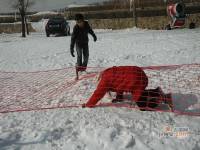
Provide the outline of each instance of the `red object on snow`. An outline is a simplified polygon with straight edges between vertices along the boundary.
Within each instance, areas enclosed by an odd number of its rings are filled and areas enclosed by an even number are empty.
[[[167,6],[167,12],[169,16],[170,16],[172,20],[171,23],[171,28],[177,28],[182,27],[185,23],[185,7],[184,3],[178,3],[174,4],[171,4]]]
[[[115,67],[109,68],[102,72],[100,81],[96,89],[93,94],[89,100],[86,104],[86,107],[91,107],[95,105],[106,93],[107,92],[112,91],[110,92],[115,92],[118,94],[125,92],[131,92],[133,96],[133,100],[136,101],[138,101],[148,84],[148,79],[145,73],[140,67],[134,66],[118,66],[120,67]]]

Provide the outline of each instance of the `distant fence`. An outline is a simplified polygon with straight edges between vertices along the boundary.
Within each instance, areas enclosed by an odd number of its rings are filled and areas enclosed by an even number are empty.
[[[89,22],[93,28],[98,29],[119,29],[130,28],[134,27],[135,23],[133,18],[115,18],[111,19],[89,19]],[[171,19],[167,16],[156,16],[152,17],[138,17],[137,20],[137,26],[138,28],[153,29],[159,30],[161,29],[165,29],[166,25],[169,24],[170,20]],[[191,14],[186,17],[186,22],[184,26],[184,27],[188,28],[190,23],[193,22],[196,24],[196,27],[200,27],[200,13],[198,14]]]
[[[81,13],[86,17],[84,18],[88,19],[93,28],[100,29],[121,29],[134,27],[136,23],[134,18],[133,11],[128,9],[123,9],[107,10],[103,11],[99,10],[100,11],[93,11],[91,8],[91,11],[67,11],[66,10],[65,15],[67,19],[74,19],[75,14],[77,13]],[[166,25],[170,23],[171,19],[167,16],[166,5],[165,7],[147,8],[141,9],[143,8],[137,8],[136,11],[136,15],[137,27],[141,28],[154,29],[165,29]],[[195,6],[193,5],[191,6],[187,6],[186,9],[186,16],[187,14],[185,27],[187,27],[188,28],[190,23],[193,22],[196,24],[196,27],[200,27],[200,5]]]
[[[89,98],[94,91],[96,87],[95,77],[97,77],[99,72],[105,69],[105,68],[88,67],[88,72],[90,73],[80,75],[80,79],[76,81],[74,68],[68,68],[55,70],[32,72],[0,72],[0,113],[4,113],[26,111],[37,111],[45,109],[53,109],[66,108],[81,107]],[[154,88],[159,86],[163,89],[164,93],[171,93],[174,106],[175,113],[189,115],[200,116],[200,64],[190,64],[188,65],[157,66],[143,67],[149,79],[148,88]],[[99,104],[98,106],[104,105],[105,106],[117,106],[110,103],[112,97],[104,96],[106,97],[102,100],[103,104]],[[118,107],[126,107],[130,108],[131,106],[123,105],[118,105]],[[159,108],[158,111],[170,111],[163,108]],[[135,110],[137,108],[132,106]],[[108,103],[105,101],[108,100]]]
[[[134,27],[134,20],[131,18],[116,18],[112,19],[91,19],[90,18],[89,23],[92,27],[92,28],[97,29],[121,29],[130,28]]]
[[[64,9],[63,11],[67,10],[68,11],[80,12],[93,11],[111,10],[124,9],[129,9],[130,7],[130,0],[112,0],[110,1],[104,1],[103,3],[99,3],[99,4],[86,6],[80,7],[75,7]],[[135,2],[135,7],[138,9],[143,9],[152,8],[156,9],[159,8],[163,8],[165,9],[167,4],[173,3],[180,2],[180,0],[166,0],[166,2],[163,0],[134,0]],[[184,0],[184,3],[188,6],[199,6],[200,4],[200,0]]]
[[[41,20],[42,19],[46,19],[58,16],[59,16],[63,15],[58,13],[52,14],[48,14],[48,13],[46,14],[30,15],[27,16],[27,19],[31,22],[37,22]],[[19,16],[11,15],[9,16],[0,16],[0,23],[13,23],[21,21],[21,17]]]
[[[13,14],[12,16],[0,16],[0,23],[12,23],[20,21],[20,17],[17,16],[16,18]]]
[[[135,26],[135,20],[133,16],[136,16],[137,23],[137,27],[141,28],[154,29],[164,29],[171,20],[167,15],[166,4],[161,0],[157,4],[158,0],[152,0],[150,1],[136,1],[136,15],[133,15],[132,9],[120,8],[120,5],[114,5],[117,7],[113,8],[112,4],[107,6],[108,7],[102,6],[91,6],[76,8],[68,9],[64,12],[64,16],[65,16],[67,20],[73,20],[76,13],[83,13],[85,17],[89,21],[93,28],[100,29],[118,29],[131,28]],[[188,27],[191,22],[194,22],[198,28],[200,25],[200,0],[186,0],[186,13],[187,15],[185,27]],[[57,16],[59,14],[44,14],[32,15],[32,14],[27,17],[30,22],[37,22],[44,18],[49,18]],[[14,16],[0,17],[0,23],[6,22],[7,23],[11,23],[20,20],[19,16],[15,18]]]
[[[0,26],[0,33],[20,33],[22,29],[21,28],[21,23],[1,23]],[[31,23],[28,23],[30,33],[31,32],[35,32],[35,31],[31,25]]]
[[[105,19],[122,18],[132,18],[133,16],[133,12],[128,9],[115,9],[113,10],[108,10],[90,11],[66,11],[65,13],[65,17],[66,15],[67,19],[74,19],[74,17],[76,13],[80,13],[84,14],[85,18],[88,19]],[[146,17],[163,16],[167,16],[167,14],[166,7],[162,8],[158,8],[160,7],[156,8],[136,9],[136,13],[137,17]],[[187,6],[186,9],[186,14],[193,14],[200,13],[200,5],[198,6]]]

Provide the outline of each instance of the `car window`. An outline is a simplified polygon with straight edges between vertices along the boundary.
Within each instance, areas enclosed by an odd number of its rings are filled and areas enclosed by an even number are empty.
[[[52,18],[54,19],[50,19],[49,22],[53,22],[57,23],[58,21],[58,23],[65,22],[65,19],[61,18]]]

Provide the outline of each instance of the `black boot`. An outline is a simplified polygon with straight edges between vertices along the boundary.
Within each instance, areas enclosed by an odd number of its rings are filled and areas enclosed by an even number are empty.
[[[119,95],[117,92],[116,98],[112,100],[112,103],[116,103],[124,101],[123,100],[123,93],[119,93]]]

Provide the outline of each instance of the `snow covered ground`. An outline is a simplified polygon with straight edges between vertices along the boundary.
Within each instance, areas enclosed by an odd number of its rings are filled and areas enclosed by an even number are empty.
[[[147,150],[159,149],[168,150],[177,150],[181,149],[186,150],[196,150],[200,149],[200,129],[199,125],[200,121],[200,117],[185,116],[181,116],[171,113],[147,112],[124,108],[115,108],[108,107],[104,108],[96,108],[92,109],[86,108],[59,109],[36,111],[0,114],[0,150],[12,150],[16,149],[25,150],[29,149],[33,150],[37,150],[41,149],[46,150],[107,150],[134,150]],[[200,63],[200,29],[196,29],[192,30],[186,29],[167,31],[142,30],[133,28],[134,29],[118,30],[114,31],[110,30],[94,30],[98,38],[97,43],[93,42],[91,36],[89,45],[90,49],[90,54],[89,67],[107,67],[123,65],[136,65],[141,66],[166,65]],[[69,52],[70,36],[65,37],[53,36],[46,38],[43,28],[45,23],[44,21],[33,25],[38,32],[32,34],[24,39],[20,37],[20,34],[0,34],[0,71],[18,72],[41,71],[66,68],[74,66],[76,59],[71,57]],[[95,88],[94,82],[82,80],[78,85],[74,86],[68,94],[65,100],[74,99],[81,95],[73,95],[81,86],[85,91],[87,98]],[[177,70],[182,75],[178,79],[182,83],[181,77],[185,77],[181,70]],[[175,74],[166,72],[167,75],[175,77]],[[198,78],[195,77],[197,86],[200,84]],[[176,86],[176,91],[179,88],[184,90],[185,86],[183,87]],[[200,87],[196,91],[197,96],[199,95]],[[194,71],[193,74],[199,74],[199,72]],[[74,72],[68,76],[73,77]],[[198,106],[199,99],[197,99],[196,104]],[[54,102],[60,102],[59,99]]]

